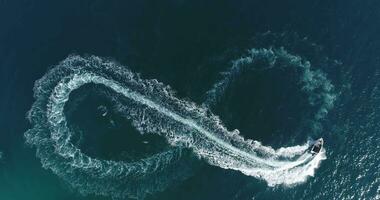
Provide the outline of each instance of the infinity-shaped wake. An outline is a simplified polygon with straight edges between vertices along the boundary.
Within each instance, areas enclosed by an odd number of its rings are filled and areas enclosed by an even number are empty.
[[[237,170],[246,175],[264,180],[271,186],[282,184],[291,185],[303,182],[308,176],[312,176],[325,156],[325,150],[313,157],[307,152],[310,144],[306,143],[300,146],[284,147],[276,150],[269,146],[263,146],[260,142],[244,139],[237,130],[229,131],[217,116],[211,113],[210,109],[204,106],[199,106],[194,103],[176,98],[171,88],[155,80],[144,80],[124,67],[116,63],[93,56],[89,57],[70,56],[51,70],[42,78],[36,82],[34,90],[36,100],[28,116],[34,127],[24,134],[28,143],[37,147],[37,154],[40,158],[44,167],[50,169],[85,194],[92,193],[117,197],[143,197],[146,193],[150,193],[164,189],[175,181],[186,178],[183,166],[192,164],[185,160],[190,156],[184,156],[183,149],[189,149],[198,157],[212,165],[227,169]],[[132,121],[132,125],[142,134],[158,134],[166,138],[169,144],[177,148],[156,154],[150,157],[134,162],[102,160],[88,156],[72,143],[72,136],[76,133],[68,125],[64,110],[72,92],[87,84],[101,85],[110,89],[115,93],[111,96],[115,101],[116,107],[124,116]],[[227,84],[223,81],[215,85],[212,94],[215,98],[217,94],[217,87]],[[282,56],[272,51],[271,59]]]

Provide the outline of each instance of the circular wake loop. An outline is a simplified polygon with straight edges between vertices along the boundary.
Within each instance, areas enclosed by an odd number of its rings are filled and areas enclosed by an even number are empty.
[[[37,155],[41,160],[43,167],[51,170],[70,184],[84,194],[94,194],[110,196],[117,198],[129,197],[136,198],[142,198],[147,194],[163,190],[173,184],[188,177],[191,170],[192,161],[184,149],[190,149],[196,157],[203,159],[208,163],[226,169],[231,169],[239,171],[246,175],[251,176],[264,180],[271,186],[282,184],[289,185],[300,183],[306,180],[308,176],[312,176],[325,156],[324,150],[313,158],[308,152],[309,143],[297,146],[280,148],[276,150],[257,141],[244,139],[237,130],[233,131],[227,130],[219,118],[211,113],[209,109],[191,102],[178,99],[171,88],[155,80],[145,80],[117,63],[94,56],[84,57],[74,55],[67,58],[52,69],[43,77],[35,83],[34,96],[36,100],[28,114],[28,118],[34,127],[25,133],[26,141],[37,148]],[[75,131],[70,128],[64,112],[70,93],[87,84],[103,85],[113,91],[113,95],[122,97],[123,101],[117,102],[117,108],[123,116],[132,121],[132,125],[142,134],[158,134],[164,137],[173,148],[134,162],[104,160],[91,157],[82,152],[72,141]],[[332,94],[332,85],[328,82],[323,74],[310,70],[310,64],[295,56],[289,54],[283,49],[251,49],[247,57],[242,58],[234,62],[232,67],[221,81],[216,83],[208,93],[206,104],[212,105],[218,103],[218,97],[223,94],[224,90],[233,79],[258,60],[264,60],[269,63],[268,68],[279,62],[298,68],[303,71],[302,82],[304,82],[304,90],[310,93],[309,98],[310,103],[321,102],[320,108],[315,115],[316,119],[323,117],[332,106],[334,98]]]
[[[299,82],[301,82],[302,88],[303,91],[308,94],[308,100],[310,105],[316,106],[319,108],[314,115],[314,120],[317,121],[324,118],[335,102],[336,96],[333,91],[335,89],[331,83],[321,71],[312,71],[310,62],[304,60],[300,57],[289,54],[283,47],[276,49],[269,48],[255,49],[255,48],[248,50],[247,55],[232,62],[232,67],[226,71],[222,73],[223,78],[213,85],[213,86],[206,94],[206,100],[205,105],[210,106],[214,106],[218,103],[228,87],[242,74],[251,71],[262,71],[274,68],[291,68],[300,72],[300,76]]]

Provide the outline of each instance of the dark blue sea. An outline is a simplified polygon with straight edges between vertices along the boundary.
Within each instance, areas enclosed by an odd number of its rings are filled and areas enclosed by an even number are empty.
[[[370,0],[291,1],[227,0],[73,0],[59,1],[37,0],[0,0],[0,200],[110,200],[133,199],[164,200],[242,200],[335,199],[339,200],[380,199],[380,59],[380,1]],[[310,148],[319,137],[324,139],[323,149],[316,155],[310,154]]]

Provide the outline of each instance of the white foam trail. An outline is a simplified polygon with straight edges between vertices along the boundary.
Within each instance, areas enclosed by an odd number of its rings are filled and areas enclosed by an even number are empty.
[[[67,125],[64,109],[71,92],[87,84],[99,84],[112,89],[115,93],[115,98],[122,99],[116,104],[121,113],[132,120],[132,124],[142,133],[159,134],[165,137],[171,145],[189,148],[199,157],[211,164],[222,168],[237,170],[244,174],[265,180],[271,186],[282,184],[289,185],[295,184],[305,181],[308,176],[313,175],[314,171],[325,157],[324,151],[312,158],[307,151],[309,143],[292,147],[284,147],[276,150],[259,142],[251,140],[246,140],[236,131],[228,131],[223,125],[219,118],[206,109],[191,102],[178,99],[170,88],[155,80],[145,80],[114,62],[104,60],[95,56],[84,58],[77,56],[70,56],[47,74],[40,80],[36,82],[35,91],[36,101],[29,114],[29,118],[34,127],[25,134],[27,142],[36,146],[43,165],[67,180],[84,193],[96,193],[104,195],[117,193],[117,197],[129,196],[135,197],[147,192],[153,192],[166,187],[152,188],[140,188],[144,187],[159,187],[152,184],[141,184],[143,178],[147,183],[156,176],[169,177],[166,173],[175,172],[171,167],[181,158],[180,154],[169,152],[164,152],[138,162],[130,163],[101,160],[87,156],[71,143],[71,136],[74,134]],[[121,192],[116,190],[124,184],[137,188],[127,188]],[[108,184],[101,184],[104,180]],[[162,172],[167,168],[171,170]]]
[[[333,86],[324,73],[318,70],[314,72],[311,68],[310,62],[304,60],[300,57],[289,54],[284,48],[276,49],[257,49],[253,48],[248,51],[246,55],[237,59],[232,62],[232,67],[226,71],[221,73],[222,79],[214,84],[212,88],[206,93],[206,100],[203,106],[212,107],[219,103],[225,92],[241,74],[251,71],[255,71],[267,70],[275,68],[294,68],[300,71],[300,81],[302,84],[302,90],[308,94],[308,98],[310,106],[316,106],[319,108],[315,114],[312,124],[317,125],[319,120],[324,118],[332,107],[336,99]],[[268,171],[260,169],[259,170],[253,169],[238,170],[248,175],[259,176],[265,180],[272,186],[279,184],[283,184],[290,185],[305,181],[307,176],[313,176],[315,170],[319,165],[322,160],[327,159],[324,150],[314,158],[305,154],[301,156],[295,161],[290,164],[287,164],[274,170],[278,173],[276,178]],[[287,158],[289,159],[302,154],[306,151],[309,145],[296,146],[275,150],[270,147],[263,146],[260,142],[254,141],[253,144],[258,150],[266,155],[270,155],[276,158]],[[291,174],[296,175],[291,178]]]
[[[272,160],[269,158],[263,159],[254,155],[241,150],[240,149],[221,139],[193,120],[185,118],[166,108],[159,105],[142,95],[121,86],[118,83],[90,73],[84,73],[82,74],[76,74],[72,77],[67,77],[70,81],[66,83],[66,79],[62,82],[59,83],[54,92],[50,98],[51,99],[47,115],[49,116],[49,121],[52,127],[55,127],[63,122],[64,122],[64,107],[65,103],[69,97],[70,92],[77,89],[85,84],[91,83],[98,84],[102,84],[125,96],[150,108],[155,110],[171,119],[183,124],[205,136],[209,140],[213,142],[213,145],[218,146],[217,148],[223,148],[226,154],[223,156],[235,155],[242,157],[248,161],[261,163],[274,167],[283,165],[287,162]],[[293,154],[290,154],[300,147],[293,147],[283,148],[278,151],[274,151],[272,148],[259,145],[254,145],[253,148],[260,148],[268,153],[274,153],[274,155],[285,151],[290,157]],[[59,125],[58,130],[53,132],[52,137],[58,140],[63,136]],[[207,152],[209,149],[202,149],[202,154],[212,154],[214,151]],[[70,141],[68,136],[65,143],[69,143]],[[302,149],[305,149],[306,145],[305,145]],[[172,137],[167,139],[172,140]],[[69,156],[73,156],[70,153]]]
[[[336,98],[334,91],[334,87],[328,79],[327,79],[325,74],[319,70],[312,70],[310,62],[303,60],[301,57],[290,54],[284,48],[276,49],[257,49],[253,48],[247,51],[247,55],[233,61],[232,63],[232,67],[222,73],[222,79],[213,85],[213,87],[207,92],[205,105],[209,106],[213,106],[219,102],[225,91],[242,73],[252,70],[267,70],[275,67],[280,68],[293,68],[300,71],[300,81],[302,84],[302,90],[308,94],[308,101],[311,106],[318,106],[318,110],[314,115],[314,123],[322,119],[327,115],[329,110],[332,109]]]

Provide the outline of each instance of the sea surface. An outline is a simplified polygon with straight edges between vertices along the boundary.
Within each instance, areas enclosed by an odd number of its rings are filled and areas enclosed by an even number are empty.
[[[141,199],[157,200],[182,199],[255,200],[278,199],[380,199],[380,73],[380,2],[373,0],[290,1],[226,0],[162,0],[68,0],[64,1],[32,0],[0,0],[0,200],[96,200]],[[314,157],[308,152],[312,142],[321,137],[326,141],[321,152]]]

